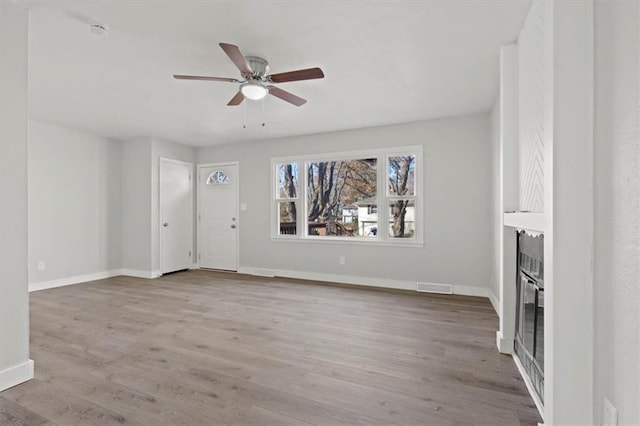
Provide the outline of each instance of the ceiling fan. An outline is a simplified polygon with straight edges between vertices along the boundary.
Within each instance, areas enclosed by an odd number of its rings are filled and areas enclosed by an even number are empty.
[[[239,91],[226,105],[233,106],[241,104],[245,98],[256,100],[262,99],[268,94],[272,95],[292,104],[298,106],[305,104],[306,100],[291,93],[272,85],[273,84],[304,80],[324,78],[324,74],[319,67],[273,74],[269,74],[269,64],[265,59],[253,56],[243,56],[238,47],[227,43],[219,43],[220,46],[240,71],[243,80],[232,78],[183,75],[174,75],[174,79],[191,80],[218,81],[236,83],[240,83]]]

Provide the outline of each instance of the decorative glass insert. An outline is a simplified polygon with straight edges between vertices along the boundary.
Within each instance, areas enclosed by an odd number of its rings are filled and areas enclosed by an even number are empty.
[[[230,180],[228,176],[226,175],[224,171],[219,170],[211,173],[207,179],[206,184],[209,185],[230,184]]]

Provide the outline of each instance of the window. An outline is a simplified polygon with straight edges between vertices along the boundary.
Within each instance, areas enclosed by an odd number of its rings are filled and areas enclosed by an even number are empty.
[[[398,156],[389,156],[387,160],[388,196],[390,209],[389,214],[390,223],[389,236],[392,238],[413,238],[415,233],[415,174],[416,156],[413,154]]]
[[[225,171],[213,171],[208,177],[205,184],[210,185],[229,184],[230,182],[229,177],[223,172]]]
[[[276,195],[278,214],[278,230],[279,235],[297,235],[297,212],[298,208],[297,204],[298,184],[298,163],[277,164],[277,195]]]
[[[376,205],[377,183],[377,158],[357,159],[311,162],[305,163],[307,178],[306,186],[307,236],[357,237],[366,236],[371,227],[377,227],[377,217],[369,220],[367,225],[359,223],[360,215],[356,212],[363,206]]]
[[[396,244],[423,244],[420,232],[421,220],[421,201],[419,181],[422,148],[417,146],[402,149],[374,150],[352,153],[277,159],[271,160],[274,172],[273,187],[273,219],[272,237],[280,239],[345,241]]]

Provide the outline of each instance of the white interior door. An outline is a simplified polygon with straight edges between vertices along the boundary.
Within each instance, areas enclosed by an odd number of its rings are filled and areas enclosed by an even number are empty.
[[[199,171],[199,232],[198,236],[199,246],[199,260],[201,268],[207,268],[232,271],[237,271],[238,236],[238,166],[235,162],[215,165],[200,166]]]
[[[160,158],[160,165],[160,257],[162,274],[190,268],[192,264],[193,236],[193,205],[192,164],[170,159]]]

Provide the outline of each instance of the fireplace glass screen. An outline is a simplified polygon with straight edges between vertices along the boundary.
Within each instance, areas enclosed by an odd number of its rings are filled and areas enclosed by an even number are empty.
[[[515,353],[523,367],[533,387],[541,402],[543,402],[544,378],[544,270],[543,235],[532,236],[523,231],[518,233],[517,298],[516,333],[514,345]]]

